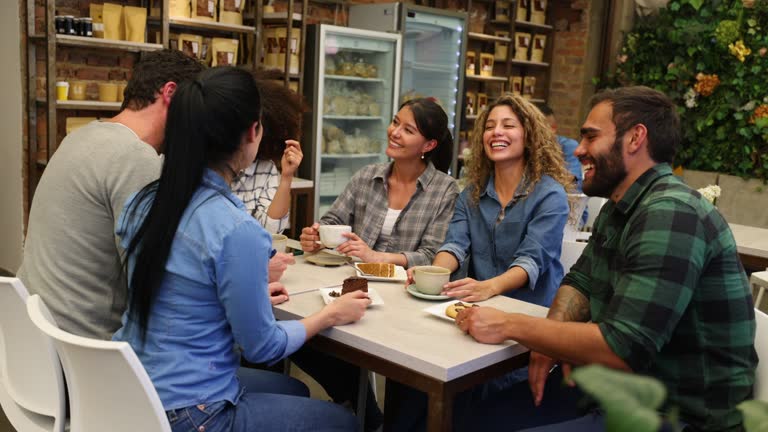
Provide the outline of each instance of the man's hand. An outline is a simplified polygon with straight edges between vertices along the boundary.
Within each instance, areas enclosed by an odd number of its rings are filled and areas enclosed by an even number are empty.
[[[506,313],[491,307],[469,307],[460,312],[456,318],[456,323],[460,329],[468,333],[478,341],[482,343],[493,344],[498,344],[507,340],[506,329],[510,315]]]

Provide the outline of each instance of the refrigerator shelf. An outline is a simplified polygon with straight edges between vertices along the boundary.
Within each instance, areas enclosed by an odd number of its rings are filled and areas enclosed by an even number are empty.
[[[456,74],[458,70],[458,66],[432,63],[418,62],[404,61],[404,69],[412,69],[422,71],[437,72],[441,73]]]
[[[348,81],[365,82],[373,82],[382,83],[385,81],[380,78],[365,78],[353,76],[335,75],[325,75],[325,79],[342,80]]]

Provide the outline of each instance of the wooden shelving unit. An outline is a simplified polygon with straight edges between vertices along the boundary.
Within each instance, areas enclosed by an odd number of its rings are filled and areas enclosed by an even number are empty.
[[[63,46],[82,47],[87,48],[106,49],[121,50],[131,52],[156,51],[163,48],[163,45],[151,43],[140,43],[116,40],[103,39],[99,38],[77,36],[63,35],[56,34],[55,36],[57,45]]]
[[[81,110],[104,111],[111,111],[116,112],[120,110],[122,103],[120,102],[107,102],[87,100],[80,101],[70,100],[65,101],[56,101],[56,108],[59,110]]]

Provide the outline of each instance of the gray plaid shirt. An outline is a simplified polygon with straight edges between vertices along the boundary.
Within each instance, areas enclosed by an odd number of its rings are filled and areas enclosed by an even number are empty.
[[[380,245],[379,238],[388,206],[387,179],[391,171],[391,163],[369,165],[361,169],[354,175],[345,189],[330,209],[320,220],[320,224],[336,224],[351,225],[354,232],[364,241],[375,250],[385,252],[401,253],[406,256],[408,266],[431,264],[438,248],[442,245],[452,216],[458,192],[458,186],[453,178],[439,171],[430,163],[418,179],[416,191],[395,222],[389,242]]]

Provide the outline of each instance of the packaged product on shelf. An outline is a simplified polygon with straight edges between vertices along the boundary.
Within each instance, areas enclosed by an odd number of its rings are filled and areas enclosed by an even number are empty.
[[[180,48],[179,41],[180,35],[176,33],[169,33],[169,49],[175,50],[179,50]]]
[[[494,43],[494,59],[497,61],[504,61],[507,59],[508,49],[508,42],[498,41]],[[494,32],[494,35],[498,37],[509,38],[509,31],[498,31],[498,30]]]
[[[191,0],[191,18],[194,19],[204,21],[216,21],[217,17],[216,12],[216,0]]]
[[[191,18],[191,7],[190,0],[169,0],[168,5],[169,9],[168,13],[170,18],[185,18],[187,19]],[[150,16],[155,17],[160,17],[160,8],[162,4],[162,0],[152,0],[150,8]]]
[[[473,51],[467,51],[466,56],[466,75],[474,75],[476,74],[475,69],[476,71],[476,57],[477,53]]]
[[[264,31],[264,58],[263,63],[266,68],[274,68],[278,67],[278,62],[279,46],[277,36],[277,29],[274,27],[266,27]]]
[[[236,65],[237,63],[237,58],[239,41],[236,39],[216,38],[212,38],[212,61],[211,66]]]
[[[106,102],[117,102],[117,94],[118,84],[111,82],[98,82],[98,87],[99,101]]]
[[[509,78],[510,86],[510,90],[513,94],[518,95],[522,95],[523,78],[520,76],[513,76]]]
[[[67,135],[79,128],[86,125],[91,122],[98,119],[95,117],[67,117],[65,125],[65,134]]]
[[[531,22],[538,24],[545,24],[546,18],[547,0],[532,0],[531,17]]]
[[[493,54],[485,53],[480,53],[480,75],[482,76],[489,77],[493,76],[494,56]]]
[[[522,96],[529,99],[532,98],[535,93],[535,88],[536,78],[532,76],[527,76],[523,78],[523,91]]]
[[[298,48],[300,36],[300,28],[291,28],[290,49],[290,58],[289,73],[296,74],[299,72],[299,63]],[[288,52],[287,27],[279,27],[275,29],[276,31],[276,35],[279,48],[276,67],[281,70],[285,70],[286,53]]]
[[[104,33],[103,37],[106,39],[119,40],[125,40],[125,33],[122,16],[123,10],[123,6],[109,3],[103,3],[102,17],[104,26]]]
[[[510,1],[501,1],[499,0],[494,3],[495,6],[494,15],[495,20],[499,22],[509,22],[510,12]]]
[[[123,9],[123,17],[125,32],[125,40],[128,41],[141,43],[145,42],[145,36],[147,17],[147,8],[126,6]]]
[[[476,107],[477,107],[476,102],[476,97],[475,93],[467,91],[466,94],[466,115],[468,116],[477,115],[478,113]]]
[[[517,7],[516,20],[521,21],[528,21],[528,15],[530,8],[530,0],[517,0]]]
[[[203,59],[202,53],[203,37],[200,35],[181,33],[178,38],[178,49],[187,55],[193,58],[198,59]]]
[[[520,32],[515,32],[515,60],[527,61],[531,42],[531,37],[530,33]]]
[[[124,100],[124,93],[127,86],[127,82],[123,81],[117,84],[117,101],[119,102],[123,102]]]
[[[478,113],[482,112],[487,107],[488,103],[488,98],[487,94],[483,93],[478,93],[477,96],[477,107]]]
[[[245,0],[219,0],[219,22],[237,25],[242,25],[243,21],[243,12],[245,5]]]
[[[203,63],[210,66],[212,59],[212,51],[211,47],[212,39],[208,37],[203,37],[202,41],[200,58]]]
[[[70,84],[68,98],[72,100],[86,100],[86,83],[83,81],[72,81]]]
[[[533,44],[531,50],[531,61],[539,62],[543,62],[544,54],[546,43],[547,35],[538,34],[533,36]]]

